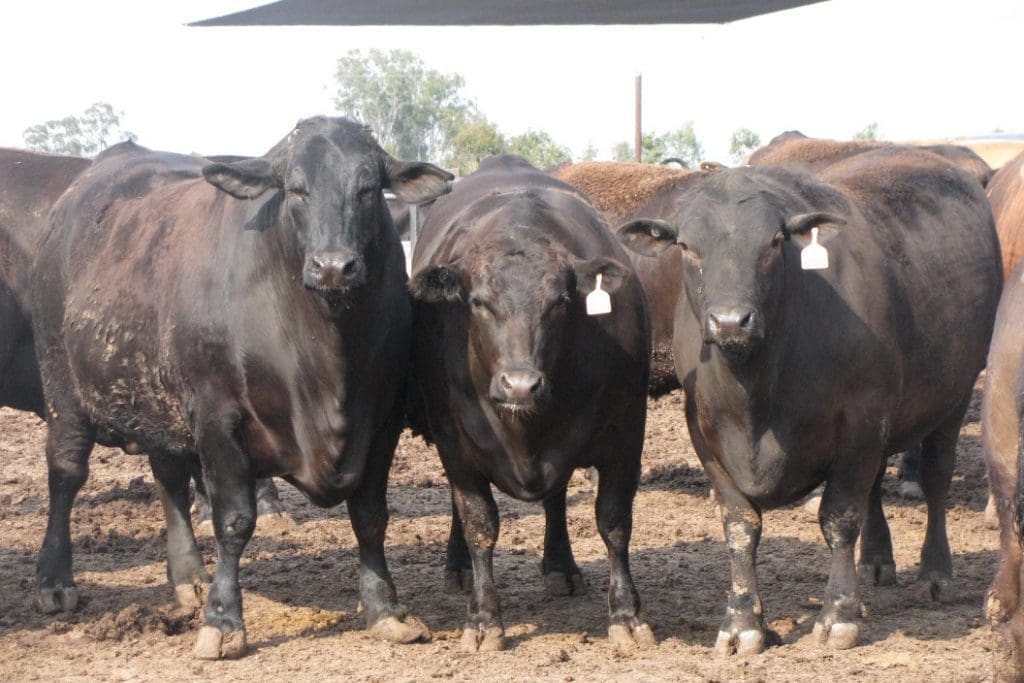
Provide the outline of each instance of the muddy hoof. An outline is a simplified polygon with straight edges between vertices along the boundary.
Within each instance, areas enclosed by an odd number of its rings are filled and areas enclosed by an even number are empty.
[[[995,530],[999,530],[999,521],[996,501],[992,495],[989,495],[984,514],[984,521],[987,528]]]
[[[466,626],[460,640],[460,649],[466,653],[489,652],[505,650],[504,629],[499,626],[484,627]]]
[[[924,500],[924,493],[919,483],[915,481],[902,481],[899,488],[899,493],[902,498],[908,500]]]
[[[813,633],[821,644],[834,649],[849,649],[855,645],[859,636],[859,626],[851,622],[843,622],[828,624],[817,622],[814,627]]]
[[[432,637],[430,630],[421,620],[414,616],[408,615],[402,621],[393,616],[386,617],[376,622],[370,629],[372,635],[387,641],[399,644],[407,644],[417,642],[429,642]]]
[[[445,591],[450,594],[458,594],[470,592],[473,586],[473,574],[471,569],[461,569],[457,570],[446,570],[445,575]]]
[[[175,597],[175,603],[179,608],[189,610],[200,608],[205,604],[206,595],[209,584],[209,578],[204,581],[199,581],[192,583],[175,585],[174,589]]]
[[[198,659],[212,660],[221,659],[233,659],[241,657],[246,653],[247,647],[246,633],[244,629],[232,631],[224,634],[216,627],[205,625],[199,629],[193,656]]]
[[[895,585],[897,580],[895,564],[890,563],[881,562],[877,563],[864,563],[858,565],[858,577],[862,584],[868,584],[878,586],[886,586]]]
[[[555,596],[577,596],[585,594],[587,590],[587,586],[583,576],[579,573],[569,574],[562,572],[552,571],[544,574],[543,577],[546,591],[548,595]]]
[[[764,632],[757,629],[749,629],[734,633],[729,631],[719,631],[715,646],[716,654],[728,656],[735,654],[742,655],[750,655],[759,654],[764,651],[766,638]]]
[[[915,591],[918,600],[922,602],[932,602],[947,603],[955,599],[952,582],[948,577],[940,577],[933,576],[919,578]]]
[[[79,595],[76,586],[65,587],[60,586],[52,588],[39,588],[36,595],[36,604],[39,610],[46,614],[53,614],[59,612],[71,612],[75,610],[79,601]]]
[[[624,624],[612,624],[608,630],[608,638],[618,652],[624,654],[639,650],[652,648],[656,646],[656,640],[652,630],[648,624],[639,622],[631,627]]]

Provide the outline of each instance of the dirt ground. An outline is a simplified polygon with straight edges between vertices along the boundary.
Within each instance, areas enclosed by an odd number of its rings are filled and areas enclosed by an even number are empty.
[[[72,521],[76,575],[83,605],[73,614],[42,616],[33,607],[34,561],[46,524],[46,472],[42,455],[45,426],[27,414],[0,409],[0,679],[7,680],[382,680],[752,680],[989,680],[995,640],[981,613],[983,595],[997,560],[997,533],[983,526],[986,493],[976,398],[961,434],[958,463],[949,506],[949,533],[956,577],[954,598],[945,604],[919,601],[913,587],[925,524],[925,506],[898,498],[894,462],[886,482],[886,511],[893,533],[899,585],[861,590],[869,614],[862,627],[862,645],[840,653],[821,649],[810,634],[827,578],[829,556],[814,516],[799,508],[767,512],[758,561],[766,618],[783,642],[756,657],[718,658],[713,650],[730,574],[720,524],[683,423],[680,393],[651,402],[642,484],[635,506],[631,566],[659,647],[629,657],[617,656],[606,639],[607,560],[593,520],[594,487],[579,473],[569,491],[569,531],[590,592],[580,597],[547,597],[539,572],[543,533],[542,507],[498,496],[502,527],[494,565],[510,645],[506,652],[468,656],[458,653],[458,638],[467,598],[444,593],[442,567],[449,520],[449,497],[437,454],[419,439],[403,436],[391,475],[388,559],[402,600],[434,630],[433,642],[399,647],[369,638],[357,613],[357,547],[343,506],[328,511],[315,508],[286,483],[280,489],[297,527],[258,532],[244,554],[241,579],[251,654],[238,661],[202,662],[191,659],[197,621],[173,612],[165,575],[163,518],[145,458],[99,448],[92,455],[90,479],[79,496]],[[215,554],[211,537],[200,540],[211,571]]]

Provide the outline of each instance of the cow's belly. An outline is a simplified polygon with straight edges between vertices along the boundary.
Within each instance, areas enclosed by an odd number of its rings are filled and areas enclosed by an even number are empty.
[[[189,452],[195,450],[194,440],[186,420],[179,388],[174,380],[169,358],[159,350],[155,324],[129,318],[103,314],[104,312],[79,306],[69,307],[65,320],[64,341],[78,399],[98,429],[101,442],[119,446],[129,444],[145,450],[159,450],[167,452]]]

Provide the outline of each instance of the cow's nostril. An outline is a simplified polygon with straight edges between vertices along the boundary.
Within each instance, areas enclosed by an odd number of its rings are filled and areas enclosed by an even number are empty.
[[[751,322],[752,318],[752,313],[748,312],[747,314],[743,316],[740,322],[740,328],[748,328]]]
[[[341,270],[342,274],[347,277],[353,275],[357,269],[357,263],[355,259],[351,259],[343,263]]]

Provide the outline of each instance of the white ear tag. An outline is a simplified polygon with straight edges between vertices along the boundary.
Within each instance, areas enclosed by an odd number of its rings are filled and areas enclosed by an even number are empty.
[[[817,243],[818,232],[818,228],[816,227],[811,229],[811,244],[801,250],[801,265],[803,270],[818,270],[829,268],[828,253],[827,248]]]
[[[586,296],[586,310],[587,314],[593,316],[607,314],[612,310],[610,297],[608,293],[601,289],[602,278],[602,274],[598,273],[596,276],[595,289]]]

